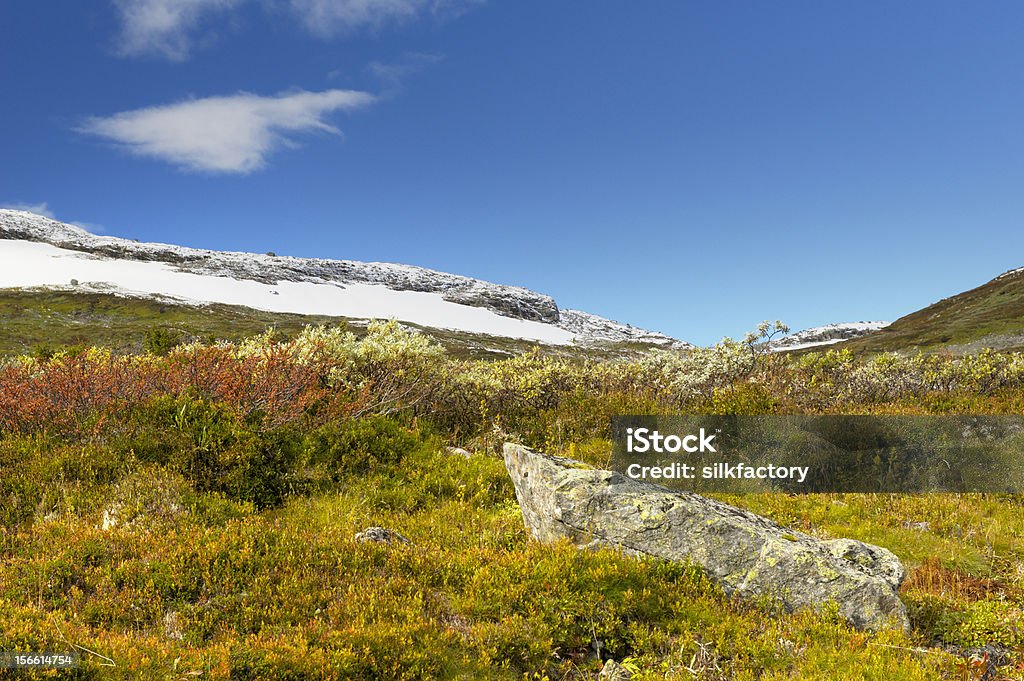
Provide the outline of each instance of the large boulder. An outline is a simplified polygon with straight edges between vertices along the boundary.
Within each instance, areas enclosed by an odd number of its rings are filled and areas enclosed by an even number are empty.
[[[504,460],[512,479],[525,523],[538,540],[551,541],[565,537],[584,547],[610,546],[634,555],[693,562],[728,592],[745,597],[770,596],[791,610],[837,602],[840,614],[855,628],[874,630],[887,626],[909,628],[906,610],[897,593],[906,572],[898,558],[887,549],[848,539],[822,540],[781,526],[750,512],[693,493],[673,491],[653,484],[639,482],[612,471],[594,469],[574,460],[551,456],[508,442],[504,447]]]

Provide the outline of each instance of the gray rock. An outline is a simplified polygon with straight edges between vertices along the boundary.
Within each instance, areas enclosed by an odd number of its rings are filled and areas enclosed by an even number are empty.
[[[918,521],[906,520],[900,525],[905,529],[915,530],[923,532],[929,532],[931,529],[929,521]]]
[[[728,593],[751,598],[765,595],[777,600],[788,610],[819,606],[835,600],[843,617],[856,628],[873,630],[888,626],[909,628],[908,614],[897,593],[906,571],[897,557],[886,549],[847,539],[822,540],[783,527],[763,517],[693,493],[677,492],[653,484],[638,482],[612,471],[593,469],[579,462],[543,454],[517,444],[505,443],[504,460],[513,481],[525,523],[537,539],[549,542],[565,536],[582,547],[612,546],[632,555],[693,562]]]
[[[462,448],[453,446],[449,446],[444,449],[449,455],[462,457],[463,458],[468,459],[472,458],[472,453]]]
[[[1014,656],[1011,649],[999,645],[991,644],[974,647],[965,647],[947,644],[940,647],[952,654],[961,657],[965,660],[968,666],[976,674],[971,678],[977,678],[983,681],[1008,678],[1000,674],[1000,669],[1012,663]]]
[[[411,544],[411,541],[397,532],[377,526],[367,528],[363,531],[355,534],[355,540],[360,543],[364,543],[368,542],[394,544],[393,543]]]
[[[598,676],[599,681],[629,681],[632,677],[632,673],[613,659],[608,659],[604,664],[601,671]]]

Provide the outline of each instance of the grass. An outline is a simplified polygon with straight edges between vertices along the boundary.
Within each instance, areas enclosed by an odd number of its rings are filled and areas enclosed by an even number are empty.
[[[44,352],[72,346],[104,346],[122,352],[140,352],[146,349],[146,340],[155,329],[164,331],[181,340],[213,340],[236,341],[257,335],[272,327],[283,337],[293,337],[308,325],[347,325],[357,336],[365,332],[365,320],[323,316],[264,312],[250,308],[217,304],[200,306],[98,293],[84,293],[68,291],[0,289],[0,317],[3,321],[4,333],[0,335],[0,356]],[[536,346],[527,341],[407,325],[425,333],[441,344],[455,357],[492,359],[521,354]],[[566,352],[573,355],[601,358],[635,355],[651,347],[636,343],[616,343],[594,348],[545,348],[548,353]]]
[[[637,560],[609,550],[583,553],[567,543],[543,546],[527,538],[503,463],[489,456],[453,457],[428,442],[399,466],[347,478],[334,490],[292,499],[282,506],[261,512],[179,484],[180,509],[173,513],[141,513],[134,521],[102,530],[103,512],[119,494],[117,482],[89,483],[76,489],[74,504],[37,509],[41,517],[4,530],[0,551],[0,627],[8,646],[20,649],[67,649],[67,641],[111,657],[117,667],[100,667],[100,659],[86,654],[81,678],[165,679],[174,678],[409,678],[596,678],[602,656],[627,659],[647,678],[695,678],[762,679],[825,678],[929,679],[957,673],[957,658],[940,652],[913,652],[926,638],[891,632],[872,637],[847,629],[834,614],[778,613],[767,604],[749,604],[728,598],[696,569],[656,560]],[[860,518],[856,512],[876,507],[868,502],[837,515],[827,500],[751,498],[749,505],[777,517],[803,518],[844,534],[907,536],[881,510]],[[412,544],[359,544],[355,533],[379,524],[408,536]],[[996,515],[1007,540],[1021,525],[997,500],[976,509],[979,516]],[[979,553],[963,564],[990,567],[976,539]],[[920,556],[948,547],[938,536]]]
[[[269,327],[274,327],[286,334],[298,333],[306,324],[329,319],[315,319],[299,315],[278,315],[245,308],[217,305],[199,307],[163,303],[153,300],[121,297],[107,294],[4,289],[0,294],[0,316],[4,321],[4,333],[0,339],[0,353],[8,355],[32,352],[38,348],[83,345],[101,345],[121,351],[141,352],[148,333],[155,329],[165,329],[179,333],[184,338],[209,338],[236,340],[261,333]]]
[[[861,539],[893,550],[911,571],[902,593],[914,631],[870,634],[851,630],[826,603],[821,610],[784,614],[769,602],[741,601],[726,595],[693,566],[530,540],[497,449],[508,437],[601,466],[608,460],[607,422],[611,414],[688,410],[692,413],[859,412],[882,413],[1019,413],[1024,395],[1019,362],[985,355],[971,360],[897,361],[854,366],[836,355],[789,364],[770,356],[755,374],[722,374],[692,398],[673,397],[673,372],[639,363],[574,362],[536,354],[501,362],[454,362],[392,325],[383,325],[357,344],[341,337],[322,345],[261,343],[247,352],[223,347],[195,348],[166,356],[117,357],[96,349],[43,361],[18,359],[0,369],[0,525],[0,644],[17,651],[82,649],[81,679],[596,679],[606,658],[622,661],[641,679],[1024,679],[1024,517],[1021,497],[1004,495],[747,495],[722,498],[812,535]],[[356,534],[377,525],[401,534],[412,543],[359,543]],[[860,376],[857,391],[832,399],[849,376]],[[446,453],[447,443],[473,450],[470,459]],[[923,381],[933,373],[956,380]]]

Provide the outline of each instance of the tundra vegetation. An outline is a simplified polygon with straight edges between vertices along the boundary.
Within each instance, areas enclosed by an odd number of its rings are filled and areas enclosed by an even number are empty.
[[[515,441],[598,465],[609,462],[609,418],[617,414],[710,413],[717,414],[832,413],[847,414],[1024,413],[1024,355],[985,352],[968,356],[882,354],[863,358],[841,350],[792,356],[765,353],[759,342],[775,330],[767,325],[745,340],[687,352],[654,351],[632,359],[588,359],[531,352],[495,361],[456,358],[427,337],[393,323],[373,323],[361,338],[339,328],[310,327],[286,340],[270,332],[239,342],[174,345],[171,338],[154,334],[147,353],[122,354],[96,346],[8,357],[0,368],[0,643],[17,651],[81,651],[80,679],[434,679],[439,678],[596,679],[604,659],[613,658],[638,679],[976,679],[1024,677],[1024,516],[1020,497],[1004,495],[743,495],[723,498],[814,536],[853,538],[890,548],[910,567],[901,595],[911,612],[913,631],[869,634],[850,630],[834,610],[789,613],[729,597],[691,566],[530,541],[498,451],[504,441]],[[356,534],[375,525],[397,532],[411,542],[358,542]],[[453,444],[474,453],[468,458],[447,452]]]

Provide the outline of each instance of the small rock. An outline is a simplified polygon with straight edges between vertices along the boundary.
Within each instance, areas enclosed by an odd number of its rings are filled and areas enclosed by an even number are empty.
[[[985,681],[1003,678],[1000,674],[1000,669],[1013,662],[1013,652],[1009,649],[995,644],[988,644],[983,646],[971,647],[964,647],[953,645],[940,646],[949,653],[963,658],[967,665],[974,674],[970,677]]]
[[[451,446],[446,447],[447,453],[453,456],[460,456],[467,459],[471,458],[472,454],[468,451],[462,448]]]
[[[627,681],[632,678],[632,673],[613,659],[608,659],[605,663],[598,677],[599,681]]]
[[[930,522],[925,521],[919,522],[908,520],[902,522],[902,528],[924,532],[930,531]]]
[[[407,538],[398,533],[383,527],[375,526],[369,527],[355,535],[355,540],[360,543],[370,542],[391,544],[396,543],[411,544],[412,542]]]
[[[797,647],[795,642],[789,639],[784,638],[780,637],[777,641],[778,646],[780,650],[787,654],[793,654]]]

